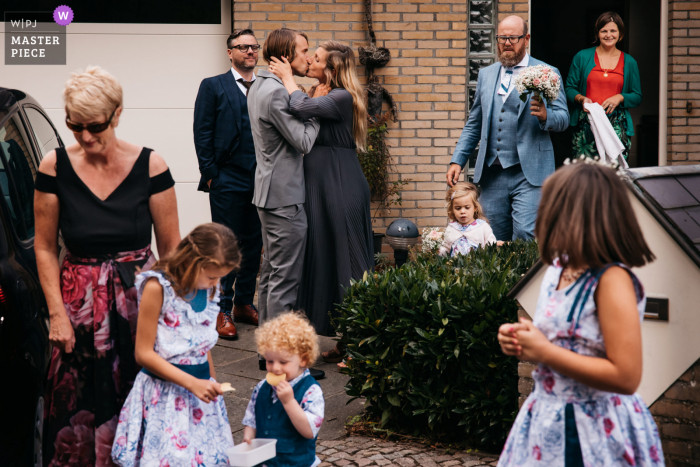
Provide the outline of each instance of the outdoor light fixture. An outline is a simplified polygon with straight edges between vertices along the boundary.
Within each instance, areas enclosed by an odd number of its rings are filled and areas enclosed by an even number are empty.
[[[408,251],[412,245],[417,244],[420,236],[417,226],[411,221],[407,219],[401,218],[392,222],[386,230],[386,236],[388,244],[394,249],[395,264],[397,268],[401,267],[406,261],[408,257]]]

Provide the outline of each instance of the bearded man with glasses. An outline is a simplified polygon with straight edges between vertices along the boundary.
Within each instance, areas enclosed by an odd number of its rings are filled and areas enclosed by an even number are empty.
[[[473,106],[456,147],[446,176],[448,185],[453,186],[478,143],[479,149],[475,166],[474,183],[480,184],[481,190],[480,202],[498,240],[530,239],[534,237],[534,229],[541,188],[545,178],[554,172],[554,157],[552,144],[549,135],[550,131],[563,131],[569,126],[569,115],[563,90],[555,101],[547,104],[532,98],[529,103],[521,102],[513,80],[525,67],[546,64],[528,55],[527,50],[530,38],[526,21],[518,16],[510,16],[499,22],[497,38],[499,62],[480,70]],[[550,68],[561,77],[559,70]]]
[[[227,51],[233,67],[224,74],[202,80],[194,107],[194,139],[201,176],[198,191],[209,192],[212,221],[228,226],[236,235],[242,255],[241,267],[222,279],[221,289],[220,312],[217,321],[217,330],[220,337],[234,341],[238,336],[234,321],[258,325],[258,313],[253,301],[263,242],[260,221],[256,208],[252,205],[256,164],[255,149],[248,111],[247,98],[248,90],[256,78],[254,71],[258,58],[259,45],[252,30],[245,29],[234,32],[227,39]]]

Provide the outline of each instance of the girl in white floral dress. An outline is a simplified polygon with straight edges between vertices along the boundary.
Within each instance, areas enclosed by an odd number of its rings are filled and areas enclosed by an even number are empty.
[[[628,198],[628,190],[612,169],[596,164],[577,163],[560,169],[544,183],[536,227],[542,261],[550,265],[544,277],[534,320],[502,325],[497,335],[503,351],[520,359],[540,363],[534,374],[535,389],[522,406],[509,435],[499,461],[499,466],[635,466],[648,467],[665,465],[656,424],[641,397],[635,393],[642,376],[641,326],[646,302],[643,287],[629,267],[640,267],[653,260],[654,256],[645,242]]]
[[[136,283],[140,303],[135,352],[136,361],[143,367],[121,411],[112,449],[112,458],[117,465],[128,467],[197,467],[228,466],[227,449],[233,447],[231,431],[220,384],[216,382],[210,351],[217,342],[216,320],[219,309],[219,280],[240,264],[240,255],[234,234],[224,225],[211,223],[199,226],[183,239],[171,256],[156,263],[152,270],[139,274]]]
[[[457,183],[446,191],[446,209],[450,222],[445,230],[439,250],[439,255],[452,257],[469,253],[472,249],[489,244],[496,243],[500,246],[505,242],[496,239],[485,215],[482,207],[478,200],[478,188],[472,183],[463,182]]]

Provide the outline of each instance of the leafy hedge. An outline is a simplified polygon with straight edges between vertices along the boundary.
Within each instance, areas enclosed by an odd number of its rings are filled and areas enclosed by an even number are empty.
[[[517,410],[518,393],[517,360],[503,355],[497,341],[497,329],[502,324],[517,319],[517,303],[504,297],[522,275],[535,263],[538,254],[535,242],[517,241],[500,247],[492,246],[475,250],[468,255],[452,259],[430,256],[420,256],[399,269],[389,268],[386,272],[370,275],[361,281],[352,283],[340,308],[341,312],[336,324],[351,357],[347,371],[351,378],[345,389],[350,396],[367,398],[367,411],[384,425],[415,434],[452,435],[483,447],[497,447],[505,440]]]

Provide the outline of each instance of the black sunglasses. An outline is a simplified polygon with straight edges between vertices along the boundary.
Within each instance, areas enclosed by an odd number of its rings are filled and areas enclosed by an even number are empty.
[[[246,53],[249,48],[254,52],[258,52],[258,51],[261,47],[261,46],[257,44],[253,45],[249,45],[241,44],[242,45],[232,46],[231,49],[238,49],[241,53]]]
[[[68,116],[66,116],[66,124],[70,130],[77,133],[81,133],[85,130],[92,134],[100,133],[106,130],[109,126],[116,112],[116,108],[107,121],[103,123],[97,123],[85,125],[74,123],[70,121]]]

